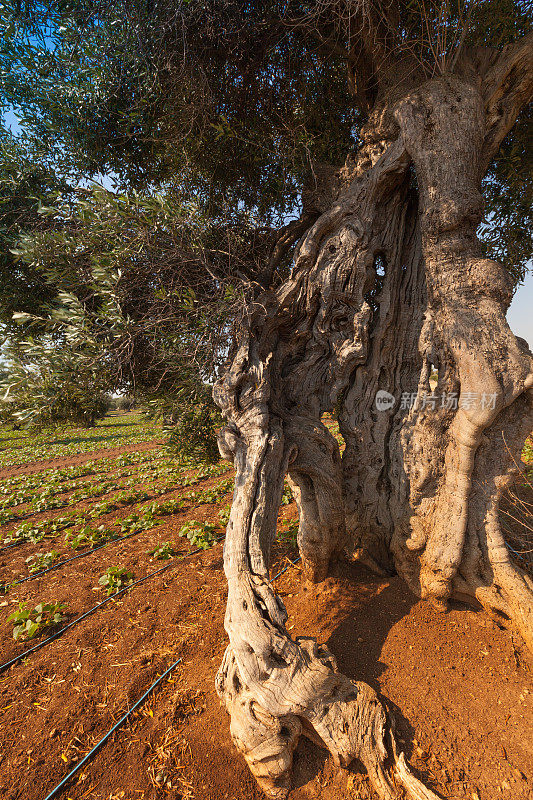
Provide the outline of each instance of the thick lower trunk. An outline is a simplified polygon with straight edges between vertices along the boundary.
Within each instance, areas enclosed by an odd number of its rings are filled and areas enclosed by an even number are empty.
[[[532,361],[504,322],[509,293],[501,267],[481,257],[474,230],[479,218],[483,116],[478,90],[458,81],[432,80],[397,106],[395,137],[376,143],[377,127],[359,166],[375,153],[370,169],[353,168],[353,179],[300,242],[290,279],[275,292],[265,292],[249,307],[247,323],[230,366],[215,388],[215,398],[230,422],[220,437],[221,452],[236,465],[236,487],[223,556],[229,591],[225,625],[230,643],[216,683],[231,716],[232,736],[267,795],[277,799],[288,792],[293,751],[301,733],[326,746],[340,765],[359,757],[382,798],[396,798],[394,776],[413,798],[434,798],[411,774],[395,747],[386,714],[373,691],[338,674],[332,654],[311,639],[292,640],[285,626],[286,610],[267,578],[285,473],[289,473],[301,512],[298,543],[307,579],[320,582],[345,546],[376,570],[398,570],[416,592],[443,605],[449,597],[472,598],[520,629],[531,642],[531,584],[510,562],[498,525],[498,502],[512,460],[532,421]],[[336,442],[321,421],[323,412],[338,406],[346,448],[342,460]],[[439,369],[436,396],[424,403],[432,363]],[[375,404],[380,389],[392,396],[390,409]],[[441,402],[443,392],[458,396],[458,409]],[[418,193],[410,186],[410,164],[416,170]],[[399,401],[418,392],[418,407]]]
[[[410,560],[409,577],[421,594],[443,603],[456,594],[475,596],[492,610],[498,594],[529,645],[533,646],[533,604],[526,577],[512,566],[504,547],[494,546],[497,538],[497,509],[500,486],[532,425],[533,358],[510,330],[505,317],[511,296],[509,280],[498,263],[483,257],[475,232],[481,217],[482,203],[480,192],[485,116],[479,91],[455,78],[434,80],[401,104],[395,113],[419,180],[422,240],[429,301],[421,336],[422,354],[426,364],[434,363],[440,371],[436,395],[457,391],[458,409],[416,410],[409,415],[402,459],[410,481],[410,516],[396,526],[392,544],[398,565]],[[479,553],[475,567],[471,557],[474,551]],[[412,570],[413,554],[420,567]],[[515,590],[523,585],[519,600]]]
[[[400,443],[406,415],[400,398],[410,397],[418,385],[423,361],[419,351],[419,340],[427,305],[425,276],[416,202],[411,196],[395,219],[389,219],[390,243],[381,258],[383,275],[374,295],[374,312],[367,361],[355,370],[340,410],[339,423],[345,443],[343,458],[343,474],[349,549],[353,555],[375,571],[384,574],[394,572],[391,540],[396,520],[404,518],[409,500],[409,485],[404,468]],[[380,410],[375,402],[379,392],[387,392],[394,401],[392,408]]]
[[[378,571],[398,570],[416,593],[444,606],[447,598],[476,599],[500,620],[517,626],[532,647],[531,580],[512,564],[498,524],[498,503],[507,475],[515,471],[523,441],[532,427],[532,357],[510,331],[505,318],[509,300],[508,281],[500,265],[481,256],[475,232],[482,205],[479,193],[484,122],[479,95],[470,86],[451,79],[440,79],[403,103],[397,112],[403,137],[417,173],[421,203],[421,229],[397,270],[394,263],[386,269],[383,289],[377,299],[379,314],[366,363],[356,369],[339,418],[346,445],[343,461],[348,533],[356,556]],[[388,391],[396,399],[392,410],[379,412],[374,403],[378,388]],[[438,368],[438,386],[432,390],[429,381],[432,364]]]

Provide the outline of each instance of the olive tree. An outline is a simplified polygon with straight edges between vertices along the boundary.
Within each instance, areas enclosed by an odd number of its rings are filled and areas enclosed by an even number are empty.
[[[81,58],[87,114],[75,113],[62,131],[59,118],[66,101],[61,82],[74,80],[58,67],[62,50],[41,55],[56,83],[34,83],[34,93],[23,97],[35,131],[54,130],[67,158],[82,150],[85,164],[113,169],[125,183],[174,180],[215,215],[228,205],[254,213],[265,227],[300,206],[298,217],[263,236],[265,258],[240,274],[247,285],[246,306],[236,330],[228,364],[215,386],[215,398],[228,422],[220,437],[220,451],[236,465],[237,479],[223,558],[229,594],[225,622],[229,643],[216,683],[230,715],[232,738],[268,797],[283,798],[289,790],[292,755],[301,734],[327,747],[339,764],[362,760],[380,797],[393,798],[398,780],[415,799],[435,796],[415,779],[395,745],[388,716],[373,690],[338,673],[333,655],[312,639],[290,637],[285,608],[269,579],[270,554],[285,474],[293,484],[300,515],[298,542],[306,580],[319,583],[346,550],[380,574],[397,571],[414,592],[444,610],[451,598],[480,604],[501,623],[516,627],[533,644],[532,580],[511,561],[499,524],[498,506],[533,420],[533,361],[527,345],[510,331],[505,314],[531,248],[529,237],[519,230],[527,219],[529,102],[533,88],[532,37],[526,3],[365,0],[166,2],[73,4],[64,39],[71,50],[80,38],[106,55],[98,64],[108,81],[87,86],[89,56]],[[335,407],[346,446],[343,455],[321,418]],[[11,63],[27,64],[20,53],[14,52]],[[436,369],[436,389],[428,382]]]

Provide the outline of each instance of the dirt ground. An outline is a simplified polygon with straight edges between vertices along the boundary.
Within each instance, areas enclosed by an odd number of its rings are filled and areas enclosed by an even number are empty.
[[[170,540],[185,554],[189,548],[175,533],[186,519],[213,520],[224,502],[176,515],[160,527],[114,545],[112,561],[134,570],[136,578],[167,563],[169,569],[109,603],[61,637],[0,675],[0,799],[5,800],[42,800],[172,661],[183,661],[59,796],[73,800],[258,800],[263,797],[231,743],[228,718],[214,691],[214,679],[226,645],[223,623],[226,593],[221,545],[181,561],[153,562],[146,552],[158,542]],[[374,686],[393,711],[401,744],[421,778],[443,797],[476,800],[533,799],[533,711],[532,660],[517,637],[500,629],[481,612],[457,605],[444,615],[412,596],[400,578],[377,578],[358,565],[344,563],[322,586],[302,586],[298,566],[292,566],[275,582],[287,606],[292,635],[314,635],[332,650],[343,673]],[[1,602],[0,659],[3,663],[29,645],[14,642],[5,619],[18,599],[67,601],[70,620],[103,598],[96,579],[109,562],[109,548],[104,549],[11,591]],[[355,763],[347,770],[337,770],[326,753],[303,739],[295,755],[293,800],[339,800],[347,798],[375,798],[368,781]],[[0,566],[15,572],[25,556],[43,544],[0,554]],[[274,574],[296,553],[288,544],[276,544]],[[77,459],[61,459],[62,466],[95,457],[93,452]],[[296,515],[293,505],[282,508],[285,519]],[[38,464],[24,469],[37,471],[51,465]]]

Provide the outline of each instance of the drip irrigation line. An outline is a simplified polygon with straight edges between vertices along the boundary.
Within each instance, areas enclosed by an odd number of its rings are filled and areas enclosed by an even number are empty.
[[[20,539],[8,545],[6,545],[0,548],[0,554],[6,550],[23,545],[28,543],[35,544],[39,544],[42,539],[38,541],[32,541],[29,539]],[[73,527],[74,523],[70,523],[72,524],[67,525],[60,530],[65,530],[69,527]],[[59,532],[54,536],[49,538],[56,538]]]
[[[73,486],[65,486],[63,483],[58,490],[51,493],[48,497],[55,497],[68,492],[76,491],[90,485],[90,481],[84,483],[77,479]],[[7,522],[16,522],[30,517],[43,512],[35,510],[30,513],[24,513],[13,518]],[[45,508],[44,512],[58,510],[67,506],[72,505],[72,498],[68,498],[63,502],[55,507]],[[94,495],[93,497],[101,497],[111,493],[117,489],[124,489],[129,487],[126,484],[121,487],[119,486],[100,495]],[[122,472],[115,477],[118,480],[132,476],[132,472]],[[30,501],[26,500],[8,506],[8,508],[17,508],[31,501],[30,497]],[[138,477],[149,477],[148,475],[144,476],[137,473]],[[74,500],[75,504],[81,500]],[[95,481],[93,485],[101,482]],[[81,502],[85,499],[91,498],[82,498]],[[15,543],[17,544],[22,543],[22,541]],[[150,471],[155,471],[155,467]],[[93,473],[96,475],[99,473]],[[129,485],[133,485],[131,482]],[[0,548],[1,552],[3,548]]]
[[[150,578],[155,576],[175,565],[171,562],[133,582],[109,596],[79,616],[71,622],[42,641],[22,652],[7,662],[0,665],[0,674],[30,655],[58,638],[64,633],[95,612],[109,602]],[[183,560],[188,557],[205,551],[205,548],[198,548],[182,556],[178,560]],[[217,538],[216,543],[225,537],[222,536]]]
[[[59,567],[63,564],[89,554],[100,548],[127,538],[133,534],[128,534],[127,536],[116,538],[118,539],[111,540],[90,550],[58,563],[47,569],[33,575],[17,581],[9,585],[14,586],[39,576]],[[4,551],[21,545],[26,543],[31,540],[20,540],[4,546],[0,548],[0,554]],[[189,488],[177,486],[170,489],[163,494],[167,494],[182,488]],[[65,526],[65,528],[72,527],[77,523],[72,522],[70,525]],[[164,523],[160,523],[153,526],[156,527]],[[124,508],[128,508],[132,506],[124,506]],[[39,542],[32,542],[33,544],[37,544]],[[200,482],[205,479],[201,479],[197,482]],[[143,529],[147,531],[152,529]],[[136,534],[143,531],[137,531]],[[142,503],[146,501],[138,501]],[[213,476],[207,476],[208,478]]]
[[[0,548],[0,553],[1,553],[14,547],[18,546],[23,542],[17,541],[10,544],[4,546]]]
[[[138,585],[142,584],[146,580],[159,574],[173,566],[171,562],[124,587],[106,598],[79,616],[67,625],[57,631],[42,641],[24,651],[5,663],[0,665],[0,674],[30,655],[58,638],[65,632],[73,627],[94,613],[99,609],[109,602]],[[272,578],[271,582],[276,580],[292,566],[296,565],[302,558],[299,557],[292,562],[289,558],[289,563]],[[190,556],[205,552],[205,548],[197,548],[197,549],[185,554],[179,558],[180,561]],[[223,534],[215,539],[215,544],[219,542],[226,537]],[[72,560],[88,553],[85,553],[71,559]],[[136,534],[129,534],[126,538]],[[94,552],[96,548],[88,552]],[[101,544],[100,548],[106,546]]]
[[[36,544],[39,542],[32,542],[28,539],[21,539],[0,548],[0,554],[5,550],[31,542],[32,544]],[[33,512],[17,517],[14,521],[19,522],[23,520],[27,520],[41,512]],[[83,501],[74,501],[74,503],[65,502],[65,504],[54,509],[47,509],[50,510],[59,510],[62,508],[66,508],[70,505],[76,504]],[[74,526],[77,522],[73,522],[68,525],[65,525],[65,528]],[[124,506],[121,508],[129,508],[137,503],[132,503],[134,504]],[[105,497],[105,494],[111,494],[111,491],[102,495],[96,497]],[[146,501],[136,501],[141,503]],[[121,510],[120,508],[115,510]],[[169,491],[175,490],[173,489]]]
[[[33,544],[37,544],[40,542],[31,542],[31,540],[22,539],[14,542],[10,544],[4,546],[0,548],[0,554],[7,550],[11,549],[14,547],[20,546],[29,542]]]
[[[0,547],[0,554],[5,551],[10,549],[14,547],[17,547],[30,542],[33,544],[37,544],[40,542],[33,542],[28,539],[21,539]],[[19,520],[21,519],[23,518],[19,518]]]
[[[141,533],[146,532],[150,530],[154,530],[163,523],[160,523],[152,528],[135,531],[124,536],[113,539],[62,561],[58,562],[50,567],[18,580],[10,584],[8,584],[10,588],[21,584],[39,577],[61,567],[63,565],[89,555],[108,546],[130,538]]]
[[[526,561],[530,559],[526,559],[523,552],[522,553],[515,550],[506,542],[507,543],[505,543],[507,547],[514,555],[518,556],[521,560]],[[524,552],[532,552],[528,550]]]
[[[21,584],[39,577],[61,567],[63,565],[86,556],[112,544],[118,543],[138,534],[152,530],[161,526],[163,522],[155,524],[152,528],[147,528],[132,532],[124,536],[112,539],[102,544],[64,560],[56,563],[45,569],[16,581],[10,584],[3,584],[10,588]],[[17,542],[4,548],[0,548],[0,554],[5,549],[16,546],[23,542]]]
[[[121,445],[115,445],[115,447],[108,448],[104,448],[100,451],[96,450],[86,450],[78,453],[77,456],[84,458],[88,456],[86,460],[79,465],[94,465],[111,460],[116,461],[124,456],[128,456],[129,453],[107,457],[104,455],[96,459],[90,457],[93,453],[116,449]],[[47,459],[42,459],[35,461],[27,461],[5,464],[0,467],[1,470],[31,468],[36,466],[41,463],[48,461],[59,461],[65,458],[72,457],[67,454],[59,454]],[[150,439],[137,442],[131,442],[121,446],[131,447],[141,445],[148,443],[155,442],[154,447],[148,447],[143,450],[136,450],[132,451],[132,455],[138,455],[156,450],[158,446],[162,444],[162,440],[156,439]],[[17,475],[12,477],[21,479],[30,475],[42,473],[44,475],[70,468],[57,465],[55,466],[51,465],[41,471],[37,470],[24,474]],[[157,460],[157,458],[148,460]],[[134,461],[131,463],[138,463]]]
[[[124,723],[132,714],[148,697],[151,693],[169,674],[183,660],[179,658],[164,672],[157,678],[142,696],[118,721],[62,780],[46,797],[45,800],[52,800],[59,795],[70,781],[79,771],[86,764],[90,761],[99,750],[108,740]]]
[[[100,749],[109,739],[126,721],[133,713],[148,697],[152,692],[170,673],[174,669],[181,663],[182,659],[180,657],[160,676],[156,680],[136,702],[129,711],[124,714],[118,721],[98,742],[83,758],[55,787],[46,797],[45,800],[54,800],[66,787],[75,776],[96,754]],[[270,580],[274,581],[291,567],[298,563],[301,560],[299,556],[296,560],[291,561]],[[219,537],[218,541],[225,537]]]
[[[293,561],[292,562],[289,558],[289,564],[287,565],[281,570],[272,578],[270,579],[272,583],[276,580],[292,566],[296,565],[301,559],[300,555],[298,558]]]

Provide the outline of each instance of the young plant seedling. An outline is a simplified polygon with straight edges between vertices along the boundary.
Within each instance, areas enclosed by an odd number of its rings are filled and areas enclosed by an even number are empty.
[[[231,504],[229,504],[219,511],[218,516],[221,524],[225,526],[228,524],[231,511]]]
[[[200,523],[193,521],[189,521],[180,529],[179,534],[180,538],[186,536],[189,540],[192,546],[203,549],[208,549],[216,542],[216,525],[208,522]]]
[[[278,535],[277,537],[279,541],[287,543],[294,547],[298,546],[297,545],[297,538],[299,526],[299,520],[288,520],[284,523],[286,527],[284,529],[283,527],[278,530]]]
[[[65,603],[56,601],[49,603],[40,603],[33,609],[29,608],[25,602],[19,602],[19,609],[8,617],[8,621],[12,621],[14,626],[13,633],[13,637],[16,641],[20,638],[29,639],[33,638],[46,629],[55,626],[64,621],[67,618],[61,613],[66,607]]]
[[[51,566],[56,561],[59,556],[59,551],[53,550],[46,553],[38,553],[27,558],[25,562],[28,566],[29,572],[32,574],[39,572]]]
[[[100,578],[98,582],[100,587],[105,589],[107,595],[109,596],[133,582],[134,575],[123,567],[109,567],[106,571]]]
[[[173,557],[176,553],[171,543],[169,542],[164,542],[153,550],[149,551],[149,555],[159,560],[167,560]]]
[[[103,524],[94,529],[89,526],[84,527],[77,533],[72,533],[65,538],[72,548],[76,549],[83,546],[95,547],[115,539],[120,538],[120,534],[116,531],[108,528]]]
[[[284,486],[281,503],[283,505],[289,505],[294,499],[294,497],[290,486],[285,480]]]
[[[45,529],[39,523],[33,524],[30,522],[26,522],[19,526],[16,530],[12,532],[3,540],[3,544],[8,544],[18,542],[30,542],[34,544],[40,542],[45,537],[46,533]]]

